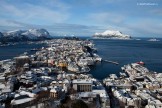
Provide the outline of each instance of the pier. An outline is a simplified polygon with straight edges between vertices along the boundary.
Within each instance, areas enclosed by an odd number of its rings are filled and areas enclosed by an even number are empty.
[[[119,63],[115,61],[103,60],[104,62],[111,63],[118,65]]]

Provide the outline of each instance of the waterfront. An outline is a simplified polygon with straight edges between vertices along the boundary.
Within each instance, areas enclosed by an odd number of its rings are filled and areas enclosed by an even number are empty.
[[[90,68],[87,66],[93,65],[97,62],[101,61],[101,59],[98,55],[94,53],[94,45],[91,41],[87,40],[83,40],[77,39],[71,38],[73,39],[54,39],[46,41],[40,43],[47,43],[47,47],[43,47],[34,54],[30,55],[24,54],[14,58],[14,60],[7,60],[1,61],[0,68],[0,73],[1,73],[0,77],[1,81],[0,84],[1,96],[0,94],[1,101],[1,105],[8,108],[15,108],[19,107],[19,108],[31,106],[35,108],[39,105],[41,107],[47,107],[46,101],[51,107],[55,107],[62,104],[61,101],[64,100],[69,92],[70,94],[69,98],[71,103],[74,99],[84,98],[85,94],[92,95],[93,99],[90,103],[100,103],[97,105],[101,106],[110,106],[109,97],[103,85],[99,81],[89,74],[82,74],[89,72]],[[95,86],[101,86],[100,90],[102,91],[102,96],[100,96],[102,104],[99,101],[97,94],[101,94],[99,89],[93,88]],[[77,97],[77,92],[82,92],[83,95]],[[71,70],[71,73],[67,72]],[[78,72],[80,74],[74,74]],[[58,100],[59,104],[56,103]],[[93,100],[97,100],[96,102]],[[91,106],[95,106],[95,104]]]
[[[90,72],[95,78],[102,79],[106,77],[110,74],[113,73],[117,74],[121,71],[121,67],[126,64],[143,60],[146,64],[146,68],[147,66],[149,70],[160,72],[162,71],[162,55],[161,57],[162,51],[162,41],[155,42],[145,41],[148,39],[138,40],[110,40],[94,39],[95,47],[97,48],[98,52],[97,52],[102,58],[107,60],[118,61],[119,63],[119,65],[108,63],[105,62],[99,63],[95,66],[91,67],[91,71]],[[19,44],[12,46],[1,46],[0,49],[0,60],[11,58],[19,55],[26,51],[30,53],[30,49],[36,48],[40,48],[46,44],[39,44]]]
[[[20,56],[19,55],[24,53],[25,52],[29,52],[27,53],[32,54],[36,52],[32,52],[29,50],[36,48],[40,48],[46,45],[41,43],[38,44],[34,43],[32,44],[22,43],[20,44],[12,45],[4,46],[0,46],[0,60],[11,59],[16,56]]]
[[[119,62],[119,65],[117,65],[109,63],[102,62],[102,64],[99,64],[91,69],[91,74],[93,74],[93,76],[99,79],[103,79],[104,78],[110,74],[115,73],[113,74],[117,74],[121,71],[121,67],[126,64],[143,60],[141,61],[145,62],[146,66],[149,70],[160,72],[162,72],[162,55],[161,57],[162,51],[162,41],[154,42],[147,41],[147,39],[137,40],[107,40],[99,39],[95,39],[93,40],[98,50],[98,55],[99,55],[104,59],[108,60],[115,61]]]
[[[106,108],[113,108],[120,107],[122,108],[132,106],[136,108],[147,108],[153,105],[149,104],[155,102],[153,106],[160,107],[162,106],[160,95],[161,95],[162,82],[161,84],[162,73],[153,73],[150,69],[146,69],[149,64],[145,61],[149,60],[153,67],[154,66],[152,70],[155,70],[154,62],[152,62],[150,61],[156,59],[158,59],[159,65],[156,65],[160,71],[160,64],[161,56],[156,54],[161,54],[161,47],[160,42],[156,43],[150,43],[146,41],[128,40],[100,40],[100,39],[89,41],[90,40],[56,39],[52,40],[29,44],[22,43],[17,46],[8,46],[13,51],[13,47],[22,49],[18,51],[23,51],[23,49],[30,54],[29,56],[24,54],[18,57],[15,57],[15,61],[1,61],[1,79],[0,88],[2,92],[0,96],[2,99],[1,104],[6,107],[26,107],[30,106],[34,107],[38,106],[45,107],[48,105],[55,107],[59,105],[71,106],[75,101],[74,100],[78,99],[86,102],[88,101],[87,105],[91,108],[95,106]],[[91,70],[90,74],[82,74],[83,73],[87,73],[87,71],[80,71],[85,67],[89,68],[91,65]],[[31,49],[28,48],[34,48],[32,47],[40,49],[41,46],[41,50],[36,51],[36,53],[31,55]],[[131,62],[135,62],[140,61],[139,58],[143,60],[147,64],[146,68],[140,63],[144,62],[133,63]],[[62,103],[63,100],[67,100],[66,98],[67,97],[69,102]],[[94,53],[96,48],[98,49],[98,54]],[[125,73],[120,72],[122,68]],[[120,73],[120,77],[116,76]],[[27,97],[20,98],[25,95]],[[151,56],[156,56],[152,59]],[[140,46],[144,44],[146,46]],[[100,55],[102,58],[102,63],[101,60]],[[149,50],[154,47],[151,51]],[[74,74],[77,73],[79,72],[80,74]],[[153,95],[156,93],[158,95]],[[33,103],[36,101],[38,103]],[[43,46],[47,48],[43,48]],[[50,101],[55,100],[57,101]]]

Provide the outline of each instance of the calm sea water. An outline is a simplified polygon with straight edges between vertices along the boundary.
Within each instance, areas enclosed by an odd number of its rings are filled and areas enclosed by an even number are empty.
[[[119,65],[103,62],[101,63],[97,63],[97,65],[91,67],[91,71],[90,72],[95,78],[102,79],[106,77],[110,74],[114,73],[118,75],[121,70],[121,68],[123,65],[135,62],[141,61],[141,60],[146,63],[146,67],[151,70],[154,71],[158,72],[162,72],[162,40],[157,42],[155,42],[145,41],[148,39],[136,40],[109,40],[95,39],[91,39],[94,41],[95,45],[95,46],[98,50],[98,53],[103,59],[108,60],[115,61],[119,62]],[[10,59],[21,54],[26,51],[26,52],[33,53],[29,50],[35,48],[40,48],[44,46],[46,44],[17,44],[19,45],[7,46],[1,46],[0,49],[0,60],[9,59]]]
[[[30,51],[30,50],[36,48],[42,48],[42,47],[46,45],[44,44],[38,44],[34,43],[34,44],[21,43],[21,44],[12,45],[6,46],[0,46],[0,60],[11,59],[16,56],[20,56],[18,55],[25,53],[23,52],[28,52],[28,54],[32,54],[35,53]]]
[[[162,40],[160,41],[153,42],[149,41],[146,40],[148,39],[136,40],[109,40],[97,39],[93,39],[94,43],[95,43],[98,50],[98,53],[103,59],[108,60],[115,61],[119,62],[119,65],[117,65],[109,63],[101,62],[103,63],[98,63],[97,66],[91,68],[91,74],[93,74],[93,76],[99,79],[102,79],[108,76],[109,74],[114,73],[118,75],[119,75],[119,72],[121,72],[121,68],[123,65],[135,62],[141,61],[145,62],[146,65],[145,65],[149,70],[158,72],[162,72]]]

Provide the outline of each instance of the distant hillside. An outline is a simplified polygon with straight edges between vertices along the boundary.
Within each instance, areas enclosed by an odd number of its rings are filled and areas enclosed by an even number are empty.
[[[51,38],[51,37],[48,31],[44,29],[30,29],[28,30],[18,30],[10,31],[2,33],[0,31],[0,40],[3,41],[8,42],[13,41],[17,41],[15,42],[19,41],[23,41],[36,40],[48,39]]]
[[[107,30],[101,33],[96,33],[92,36],[95,38],[102,38],[115,39],[130,39],[131,37],[131,36],[123,34],[119,31],[109,30]]]
[[[3,36],[3,35],[0,31],[0,38],[4,37]]]

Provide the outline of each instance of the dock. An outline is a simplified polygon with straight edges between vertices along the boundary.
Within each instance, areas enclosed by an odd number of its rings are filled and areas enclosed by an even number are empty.
[[[112,63],[118,65],[119,63],[115,61],[103,60],[105,62]]]

